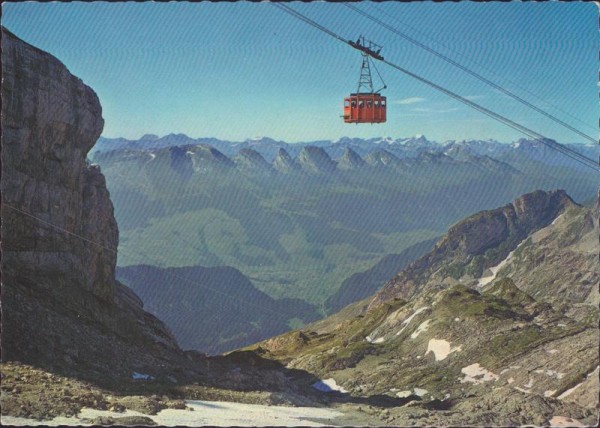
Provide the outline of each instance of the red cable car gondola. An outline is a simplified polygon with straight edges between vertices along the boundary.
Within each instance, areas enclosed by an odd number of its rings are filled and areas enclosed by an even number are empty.
[[[377,93],[354,93],[344,99],[344,123],[381,123],[386,122],[386,98]]]
[[[363,58],[357,93],[353,93],[348,97],[344,98],[344,112],[343,117],[345,123],[381,123],[386,122],[386,115],[387,105],[386,98],[378,93],[382,90],[374,91],[373,87],[370,68],[370,56],[382,60],[384,59],[379,53],[382,48],[371,42],[366,43],[362,36],[355,42],[349,42],[352,46],[361,51]],[[365,91],[361,92],[361,88],[367,89]],[[387,88],[384,82],[383,89]],[[381,80],[381,76],[375,67]],[[380,48],[375,51],[376,48]]]

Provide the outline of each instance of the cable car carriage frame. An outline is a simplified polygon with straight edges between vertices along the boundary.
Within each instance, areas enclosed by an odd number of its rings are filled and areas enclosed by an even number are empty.
[[[344,99],[344,109],[343,118],[345,123],[384,123],[387,119],[387,98],[378,93],[387,87],[375,65],[372,61],[371,57],[381,60],[385,59],[379,53],[382,48],[374,43],[366,40],[361,35],[356,42],[350,41],[348,43],[355,48],[361,51],[362,57],[362,61],[359,81],[357,91]],[[381,89],[374,91],[371,73],[371,65],[373,66],[383,84]]]

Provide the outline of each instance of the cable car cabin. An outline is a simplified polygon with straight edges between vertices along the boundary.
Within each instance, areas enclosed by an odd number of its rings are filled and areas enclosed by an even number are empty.
[[[343,117],[345,123],[382,123],[386,122],[386,97],[382,96],[378,93],[354,93],[344,99],[344,113]]]

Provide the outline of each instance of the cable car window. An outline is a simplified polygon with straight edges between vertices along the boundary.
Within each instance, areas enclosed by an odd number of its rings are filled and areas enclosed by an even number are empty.
[[[385,107],[386,103],[386,101],[385,100],[381,100],[381,106],[384,107]]]
[[[359,102],[359,108],[365,107],[364,106],[364,101],[362,100],[360,101]]]
[[[352,100],[351,106],[353,107],[351,108],[356,108],[356,100]]]
[[[344,101],[344,106],[347,107],[351,106],[350,105],[350,102],[347,100]]]
[[[378,108],[379,106],[379,102],[380,101],[376,100],[374,102],[375,107]]]
[[[370,108],[372,107],[372,102],[373,101],[369,100],[367,102],[367,107]]]

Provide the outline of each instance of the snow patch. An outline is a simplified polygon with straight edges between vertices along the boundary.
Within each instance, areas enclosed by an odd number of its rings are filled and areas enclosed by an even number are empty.
[[[427,307],[423,307],[418,309],[410,316],[401,323],[404,326],[400,331],[396,333],[396,335],[400,335],[405,329],[412,320],[413,318],[427,309],[429,308]]]
[[[514,252],[518,250],[519,248],[525,241],[522,241],[515,249],[509,253],[505,259],[501,261],[498,265],[489,268],[493,275],[485,277],[481,277],[478,281],[478,288],[488,284],[493,281],[496,277],[497,273],[504,267],[513,256]]]
[[[349,392],[342,387],[337,385],[335,379],[331,378],[327,379],[318,381],[311,385],[313,388],[322,392],[333,392],[335,391],[343,393]]]
[[[579,421],[575,419],[563,416],[553,416],[550,420],[550,426],[553,427],[583,427],[586,426]]]
[[[460,320],[461,319],[457,317],[453,320],[456,322],[459,322]]]
[[[156,158],[156,154],[152,153],[150,153],[150,156],[152,160]]]
[[[406,391],[401,391],[396,393],[396,396],[400,398],[406,398],[413,394],[411,390],[404,390]]]
[[[508,384],[512,384],[514,381],[514,377],[513,379],[512,377],[508,379],[507,382]]]
[[[550,349],[552,350],[547,350],[548,353],[552,355],[558,352],[558,350],[556,349]]]
[[[455,352],[461,351],[462,345],[452,348],[451,347],[449,342],[445,340],[431,339],[428,344],[428,348],[425,354],[426,356],[430,352],[434,352],[435,360],[438,361],[444,360],[450,353]]]
[[[414,393],[420,397],[422,397],[428,393],[428,390],[421,388],[414,388]]]
[[[584,383],[582,382],[567,390],[557,397],[557,398],[562,400],[568,396],[581,386]]]
[[[132,379],[137,380],[153,380],[154,378],[153,376],[146,374],[135,372],[133,372],[132,377]]]
[[[559,380],[563,378],[564,377],[564,373],[562,373],[552,370],[548,369],[544,370],[543,369],[539,369],[534,371],[534,373],[541,374],[545,374],[549,377],[554,377]]]
[[[476,384],[480,384],[484,382],[491,381],[497,381],[499,377],[495,374],[482,367],[481,367],[479,363],[476,363],[463,368],[462,367],[461,372],[466,376],[459,382],[464,383],[468,382]],[[509,378],[509,383],[511,383],[510,380]]]
[[[514,387],[514,389],[527,394],[531,394],[529,393],[532,391],[518,387]]]
[[[101,416],[117,418],[127,416],[145,416],[150,418],[159,426],[187,426],[191,427],[210,426],[243,426],[247,427],[266,426],[331,426],[331,420],[343,415],[341,412],[326,408],[304,407],[272,406],[226,402],[218,402],[189,400],[185,403],[195,411],[190,411],[186,409],[165,409],[154,415],[145,415],[138,412],[127,410],[123,413],[83,408],[77,417],[58,417],[51,420],[42,421],[33,419],[6,416],[2,415],[2,423],[6,425],[33,426],[37,425],[48,426],[68,425],[73,426],[91,426],[90,421]]]
[[[384,337],[381,337],[376,339],[372,339],[371,336],[368,336],[364,339],[368,342],[372,344],[377,344],[382,343],[385,341]]]
[[[555,218],[555,219],[551,224],[551,225],[555,225],[560,218],[563,217],[564,213],[562,214],[561,214]]]
[[[544,397],[550,397],[557,391],[555,390],[548,390],[544,392]]]
[[[425,332],[428,330],[430,321],[432,320],[428,319],[419,325],[417,329],[410,335],[411,339],[414,339],[418,337],[421,332]]]

